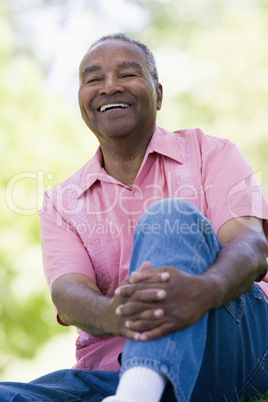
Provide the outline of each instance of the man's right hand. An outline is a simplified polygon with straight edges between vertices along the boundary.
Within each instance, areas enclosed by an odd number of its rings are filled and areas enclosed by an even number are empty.
[[[166,298],[167,294],[166,290],[168,282],[170,281],[170,272],[161,272],[158,270],[152,270],[149,262],[144,262],[139,269],[131,274],[129,278],[122,282],[116,290],[113,300],[113,304],[115,307],[116,323],[118,327],[118,333],[116,334],[136,341],[141,340],[141,332],[135,331],[128,326],[129,322],[137,315],[143,318],[143,320],[148,322],[148,330],[158,325],[159,321],[164,315],[164,311],[161,307],[161,302]],[[122,315],[122,308],[125,312],[127,307],[129,314],[124,312]]]

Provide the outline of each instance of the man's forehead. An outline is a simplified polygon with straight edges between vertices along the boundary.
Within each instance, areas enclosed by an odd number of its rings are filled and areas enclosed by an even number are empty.
[[[132,61],[120,61],[115,65],[120,69],[126,69],[130,68],[142,71],[143,69],[142,65],[140,63]],[[87,64],[81,68],[81,73],[83,76],[87,74],[102,70],[102,65],[100,64]]]
[[[129,42],[118,39],[108,39],[98,43],[90,49],[85,55],[81,63],[81,67],[87,64],[100,64],[98,60],[104,57],[103,61],[107,61],[104,56],[108,56],[110,61],[114,60],[115,62],[117,59],[117,64],[124,63],[134,63],[136,62],[142,65],[146,66],[146,56],[143,50],[139,46],[134,43]]]

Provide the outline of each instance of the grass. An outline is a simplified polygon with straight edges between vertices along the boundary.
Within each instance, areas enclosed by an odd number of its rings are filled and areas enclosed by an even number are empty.
[[[254,397],[248,399],[246,402],[267,402],[268,400],[268,390],[265,394]],[[243,399],[239,402],[244,402],[244,399]]]
[[[249,399],[244,399],[244,397],[243,396],[240,400],[239,398],[239,402],[267,402],[268,400],[268,391],[267,391],[263,394],[257,392],[258,395],[253,397],[247,398]],[[225,397],[224,400],[225,401],[227,402],[227,400]]]

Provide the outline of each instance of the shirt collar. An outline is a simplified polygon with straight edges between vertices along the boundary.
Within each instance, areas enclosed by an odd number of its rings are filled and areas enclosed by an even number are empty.
[[[145,163],[147,158],[149,154],[155,152],[162,155],[166,156],[182,164],[182,157],[177,137],[174,133],[159,127],[156,124],[155,130],[147,149],[142,165]],[[93,185],[97,180],[102,180],[105,176],[105,181],[109,181],[112,183],[118,183],[118,181],[109,175],[104,171],[102,166],[103,162],[103,158],[100,146],[99,146],[95,154],[87,163],[83,172],[80,189],[78,193],[78,197]]]
[[[148,146],[147,151],[145,157],[150,153],[155,152],[168,157],[182,164],[183,160],[181,153],[180,147],[178,142],[177,135],[172,132],[162,128],[156,126],[154,133]]]

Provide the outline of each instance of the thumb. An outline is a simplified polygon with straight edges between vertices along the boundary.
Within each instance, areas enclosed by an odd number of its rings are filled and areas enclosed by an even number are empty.
[[[146,262],[143,262],[136,272],[140,271],[138,272],[140,272],[144,271],[149,270],[151,269],[151,265],[149,261],[144,261]]]
[[[136,283],[141,281],[144,279],[144,275],[141,275],[142,273],[150,270],[151,269],[151,265],[150,262],[146,261],[141,264],[141,265],[136,271],[132,272],[129,278],[129,282],[132,283]]]

